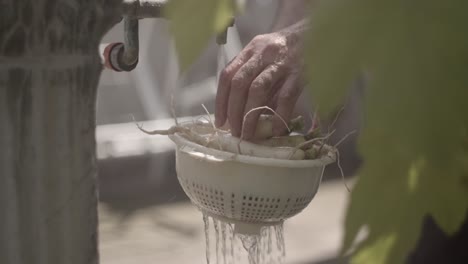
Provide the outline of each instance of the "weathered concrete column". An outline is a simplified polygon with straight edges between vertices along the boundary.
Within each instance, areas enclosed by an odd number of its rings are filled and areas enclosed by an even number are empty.
[[[0,264],[81,264],[98,263],[97,234],[96,159],[95,152],[95,112],[96,90],[102,66],[97,51],[101,37],[116,21],[119,0],[1,0],[0,5]]]

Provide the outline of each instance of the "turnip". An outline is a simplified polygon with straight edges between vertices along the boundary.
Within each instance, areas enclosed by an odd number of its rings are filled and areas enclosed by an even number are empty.
[[[318,156],[319,158],[319,146],[314,146],[304,151],[305,155],[305,159],[309,159],[312,160],[317,158]]]
[[[300,134],[281,136],[283,137],[272,137],[273,123],[273,116],[265,115],[260,116],[255,135],[264,139],[257,139],[250,142],[242,139],[242,133],[240,138],[233,137],[228,130],[224,130],[216,128],[211,120],[211,116],[203,105],[207,114],[206,122],[198,120],[191,122],[187,122],[183,124],[179,124],[176,118],[176,125],[166,130],[147,131],[137,124],[138,128],[146,134],[155,135],[170,135],[176,133],[185,138],[193,142],[206,147],[236,154],[275,159],[289,159],[293,160],[316,159],[334,152],[334,148],[326,148],[322,150],[321,146],[324,145],[324,140],[328,137],[317,138],[307,141],[305,136]],[[289,132],[303,130],[304,126],[303,118],[299,116],[287,123],[281,119],[287,128]],[[251,112],[263,109],[267,109],[276,114],[272,109],[265,107],[250,110],[245,116],[243,121]]]
[[[167,130],[161,130],[149,131],[144,129],[140,126],[137,127],[146,134],[155,135],[168,135],[178,133],[187,139],[204,146],[211,148],[238,154],[267,158],[300,160],[305,158],[304,151],[294,149],[296,148],[285,146],[265,146],[246,141],[243,141],[238,138],[232,137],[228,131],[215,131],[210,127],[208,123],[195,122],[172,127]]]
[[[273,115],[260,115],[253,138],[258,139],[268,139],[272,137],[273,137]],[[298,132],[304,129],[304,121],[302,116],[298,116],[287,123],[287,127],[290,133],[291,132]],[[246,117],[248,114],[247,112]]]
[[[289,147],[295,147],[305,142],[306,140],[305,136],[301,135],[287,135],[289,136],[273,137],[268,139],[258,140],[254,139],[252,142],[260,145],[272,147],[280,146]]]
[[[295,151],[295,149],[291,147],[283,146],[279,145],[273,146],[267,146],[261,145],[246,141],[242,141],[238,138],[233,137],[229,134],[223,134],[218,136],[210,146],[211,147],[216,148],[216,144],[221,144],[222,150],[234,153],[251,156],[260,157],[280,159],[288,159],[299,160],[304,159],[305,156],[303,151]]]

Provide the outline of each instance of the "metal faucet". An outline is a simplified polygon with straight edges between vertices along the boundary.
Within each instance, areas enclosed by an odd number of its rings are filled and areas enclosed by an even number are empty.
[[[147,18],[159,18],[163,17],[163,9],[169,0],[124,0],[122,6],[123,10],[122,11],[123,15],[129,17],[138,19]]]
[[[219,45],[225,45],[227,42],[227,36],[228,28],[234,26],[234,18],[232,18],[230,22],[223,31],[217,34],[216,39],[216,43]]]
[[[118,72],[123,71],[129,72],[137,67],[139,55],[139,28],[138,23],[139,19],[148,18],[163,18],[163,10],[168,1],[169,0],[124,0],[122,6],[121,12],[124,23],[124,42],[110,43],[105,48],[103,54],[104,65],[108,68]],[[234,25],[234,17],[226,28],[216,36],[216,43],[219,45],[224,45],[227,41],[227,30]]]
[[[167,0],[124,0],[122,4],[122,9],[121,11],[124,22],[124,42],[110,43],[105,48],[103,54],[104,65],[108,68],[118,72],[123,71],[131,71],[137,67],[139,55],[139,19],[148,18],[161,18],[163,15],[163,9],[167,2]]]

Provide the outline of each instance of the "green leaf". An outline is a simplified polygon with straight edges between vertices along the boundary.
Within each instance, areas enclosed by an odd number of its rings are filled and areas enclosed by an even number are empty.
[[[348,251],[361,228],[366,226],[369,231],[367,238],[358,247],[352,263],[402,263],[419,238],[423,218],[430,214],[448,235],[458,230],[468,211],[468,149],[466,144],[468,135],[468,105],[465,100],[468,96],[468,36],[466,32],[468,1],[454,1],[421,0],[415,1],[327,0],[316,8],[312,16],[307,59],[308,73],[312,94],[318,101],[321,110],[330,111],[343,99],[347,87],[359,73],[366,72],[367,82],[364,107],[365,117],[363,130],[359,140],[359,151],[365,161],[359,173],[359,178],[353,190],[345,224],[346,230],[342,252]]]
[[[306,58],[306,74],[308,79],[313,86],[313,97],[314,101],[319,102],[319,109],[321,113],[328,114],[334,110],[339,104],[343,102],[348,87],[361,70],[363,54],[368,48],[374,36],[373,31],[375,30],[372,26],[378,18],[366,16],[366,12],[370,12],[366,1],[320,1],[316,5],[312,5],[312,19],[310,23],[310,29],[307,33],[305,54]]]
[[[391,247],[395,245],[396,236],[395,232],[390,234],[382,235],[378,238],[377,238],[375,242],[370,244],[369,248],[366,250],[361,250],[359,254],[357,254],[353,260],[353,262],[362,263],[384,263],[388,257]]]
[[[182,72],[186,70],[196,59],[207,45],[209,39],[216,33],[220,32],[225,29],[233,17],[235,10],[234,1],[230,0],[204,0],[200,1],[186,0],[170,0],[166,10],[170,23],[170,27],[173,35],[180,65]]]

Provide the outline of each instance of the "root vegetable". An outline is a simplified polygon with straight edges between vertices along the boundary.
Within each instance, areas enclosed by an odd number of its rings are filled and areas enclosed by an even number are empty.
[[[256,129],[254,136],[255,139],[267,139],[273,137],[273,116],[271,115],[261,115],[258,121]],[[300,131],[304,128],[304,121],[302,116],[299,116],[289,121],[288,126],[289,132]]]
[[[273,147],[260,145],[256,144],[246,141],[240,141],[240,139],[233,137],[229,135],[221,135],[210,143],[209,147],[216,148],[218,142],[220,144],[224,151],[246,155],[258,157],[270,158],[281,159],[288,159],[299,160],[304,159],[305,155],[303,150],[296,151],[291,147]]]
[[[304,150],[305,154],[305,159],[307,159],[311,160],[315,159],[320,155],[318,155],[319,150],[317,148],[311,147],[313,148],[307,149],[305,152]]]
[[[322,137],[322,133],[321,133],[320,129],[315,129],[310,131],[305,135],[305,139],[307,140],[311,140],[315,138]]]
[[[182,126],[174,126],[167,130],[161,130],[149,131],[144,129],[140,126],[137,127],[146,134],[155,135],[168,135],[178,133],[189,140],[206,147],[212,148],[237,154],[268,158],[301,160],[305,158],[305,154],[303,150],[299,150],[292,147],[276,147],[264,146],[245,141],[242,141],[238,138],[233,137],[228,133],[224,131],[217,133],[211,129],[211,133],[207,133],[210,131],[210,127],[205,124],[199,124],[195,123],[193,124],[189,124]]]
[[[263,140],[256,140],[252,142],[254,143],[265,146],[274,147],[280,147],[278,146],[287,147],[295,147],[305,142],[306,141],[303,135],[294,135],[293,136],[289,136],[275,137]]]
[[[138,128],[146,134],[155,135],[171,135],[176,133],[193,142],[206,147],[236,154],[267,158],[300,160],[307,159],[315,159],[328,153],[321,153],[331,151],[333,149],[323,148],[323,139],[327,138],[317,138],[307,141],[304,135],[291,135],[272,138],[272,116],[262,115],[259,120],[259,124],[257,128],[256,135],[264,138],[258,139],[254,142],[250,142],[231,136],[230,132],[218,129],[213,124],[211,119],[209,123],[199,121],[189,122],[182,124],[178,124],[166,130],[147,131],[137,124]],[[287,125],[290,132],[295,131],[302,130],[304,125],[303,118],[300,116],[290,121]]]

